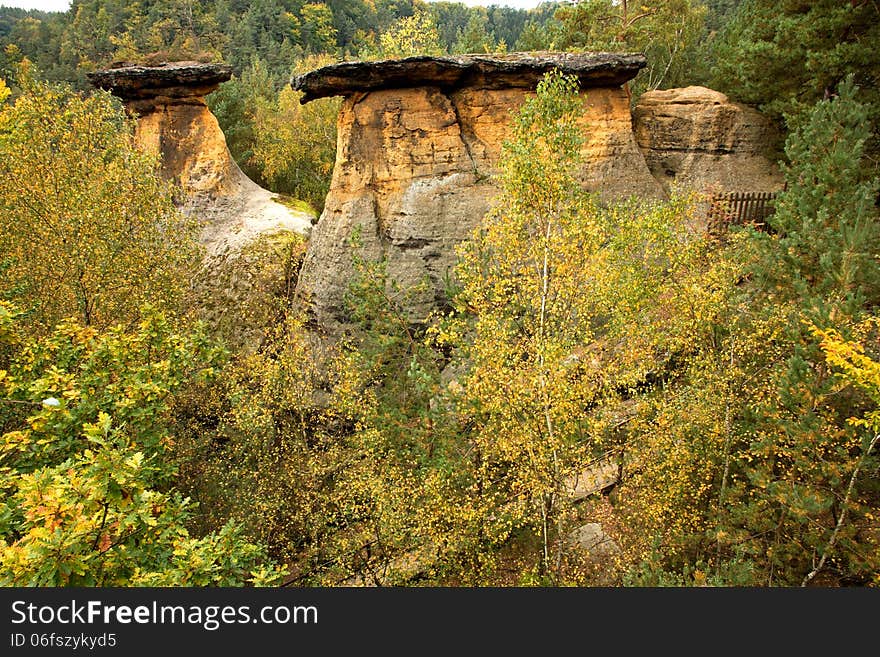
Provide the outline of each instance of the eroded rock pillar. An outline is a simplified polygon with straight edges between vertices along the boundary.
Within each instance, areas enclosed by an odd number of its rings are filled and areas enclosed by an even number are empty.
[[[456,261],[455,245],[467,238],[483,219],[499,189],[495,179],[503,140],[510,136],[512,114],[532,95],[545,73],[555,68],[577,77],[585,100],[584,166],[580,174],[583,184],[607,200],[633,195],[662,199],[663,191],[646,166],[632,133],[629,103],[621,85],[636,75],[646,62],[641,55],[550,53],[516,53],[494,56],[421,57],[373,62],[346,62],[325,67],[294,79],[293,86],[304,92],[304,101],[338,94],[344,97],[338,123],[338,148],[332,183],[323,213],[314,229],[297,286],[298,299],[311,312],[314,324],[333,334],[349,323],[344,297],[355,274],[352,256],[387,261],[388,293],[399,298],[401,290],[409,294],[405,307],[411,321],[419,321],[446,301],[446,287]]]

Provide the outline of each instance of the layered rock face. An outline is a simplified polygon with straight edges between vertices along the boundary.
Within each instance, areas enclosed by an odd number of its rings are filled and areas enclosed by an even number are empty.
[[[229,153],[223,133],[205,101],[205,96],[231,77],[231,66],[190,62],[177,62],[156,66],[124,66],[88,74],[94,86],[109,90],[123,100],[127,109],[138,117],[136,139],[143,148],[160,154],[163,176],[179,184],[184,194],[180,209],[200,220],[203,226],[202,239],[211,255],[220,255],[237,251],[259,236],[268,232],[289,231],[305,235],[311,230],[311,216],[294,211],[275,201],[276,195],[262,188],[245,176]]]
[[[782,175],[777,166],[767,158],[765,151],[778,137],[770,122],[757,111],[744,105],[730,102],[725,94],[703,87],[692,86],[686,88],[647,92],[641,96],[633,112],[635,135],[650,170],[668,193],[674,186],[700,190],[770,192],[779,190],[783,184]]]
[[[338,122],[337,160],[325,209],[313,231],[298,282],[297,296],[313,315],[314,324],[333,333],[345,326],[347,316],[344,299],[354,274],[353,254],[368,260],[387,260],[388,295],[410,294],[404,304],[414,322],[445,301],[445,286],[456,259],[454,245],[467,238],[489,209],[499,189],[491,176],[496,173],[503,140],[509,136],[512,114],[530,96],[545,73],[555,67],[578,78],[587,105],[583,118],[586,128],[585,165],[580,174],[585,186],[607,199],[633,195],[651,198],[663,197],[662,189],[649,172],[632,133],[628,99],[620,85],[635,76],[646,63],[641,55],[549,53],[492,56],[422,57],[374,62],[350,62],[332,65],[295,78],[291,84],[304,93],[304,101],[332,95],[345,96]]]
[[[225,65],[179,62],[157,66],[124,66],[88,74],[94,86],[109,90],[123,100],[128,111],[137,116],[136,140],[143,149],[159,153],[163,176],[180,185],[182,196],[179,200],[180,210],[199,222],[207,255],[200,278],[196,282],[200,315],[213,325],[234,348],[248,352],[258,347],[265,327],[271,324],[277,312],[278,297],[290,283],[290,262],[298,248],[297,244],[310,232],[314,217],[304,212],[292,210],[277,201],[277,195],[259,186],[244,175],[229,153],[223,133],[205,101],[205,96],[231,77],[231,67]]]

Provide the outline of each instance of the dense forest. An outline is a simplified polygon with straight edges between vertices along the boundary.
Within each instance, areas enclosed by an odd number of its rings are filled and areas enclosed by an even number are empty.
[[[880,6],[872,0],[676,0],[547,2],[532,11],[415,0],[141,0],[75,0],[65,14],[0,9],[0,584],[33,586],[340,585],[880,586],[880,314]],[[515,117],[501,156],[498,201],[471,239],[462,244],[444,308],[414,323],[404,310],[406,289],[390,297],[383,263],[356,259],[348,302],[357,330],[319,353],[287,285],[276,295],[277,311],[257,350],[237,353],[201,314],[192,288],[202,262],[197,227],[175,207],[175,188],[158,175],[158,158],[133,146],[133,120],[110,94],[89,88],[85,73],[120,62],[205,61],[230,63],[234,76],[207,98],[238,164],[254,181],[321,209],[335,161],[337,99],[300,104],[290,76],[336,60],[526,50],[644,52],[650,62],[629,86],[634,100],[645,90],[703,84],[759,109],[781,128],[776,151],[786,182],[765,225],[694,231],[700,198],[689,193],[661,202],[601,203],[578,183],[581,101],[573,79],[549,74]],[[576,503],[565,493],[572,473],[598,461],[616,464],[616,483]],[[572,548],[572,531],[598,523],[614,549],[591,552]],[[305,246],[291,251],[293,271]]]

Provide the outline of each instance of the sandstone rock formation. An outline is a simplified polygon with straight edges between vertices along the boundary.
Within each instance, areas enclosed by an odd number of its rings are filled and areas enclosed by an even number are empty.
[[[704,87],[692,86],[686,88],[647,92],[641,96],[633,112],[635,136],[650,169],[668,193],[674,186],[705,191],[708,187],[723,192],[735,191],[770,192],[779,190],[783,183],[781,172],[767,157],[766,150],[777,140],[774,128],[767,119],[754,109],[731,101],[722,93]]]
[[[247,178],[230,155],[220,126],[205,102],[205,96],[232,75],[230,66],[189,62],[178,62],[156,66],[123,66],[88,74],[94,85],[111,91],[123,100],[128,111],[137,116],[136,138],[141,147],[160,154],[163,176],[179,185],[183,196],[178,200],[182,211],[199,222],[207,256],[197,286],[200,314],[236,348],[247,352],[258,347],[264,330],[275,318],[279,298],[292,277],[289,268],[303,238],[310,232],[314,216],[291,209],[277,201],[277,196]]]
[[[353,255],[387,262],[388,294],[399,297],[411,321],[419,321],[446,300],[445,288],[456,259],[454,248],[481,222],[498,191],[494,176],[513,115],[548,70],[559,69],[578,78],[584,99],[584,165],[579,173],[584,186],[606,201],[630,196],[660,200],[676,186],[705,191],[775,191],[783,185],[780,173],[762,152],[773,139],[773,129],[757,111],[728,101],[725,95],[700,87],[644,93],[632,115],[622,85],[647,64],[642,55],[598,53],[513,53],[339,63],[296,77],[291,84],[304,93],[303,101],[334,95],[345,96],[338,122],[337,159],[325,210],[312,233],[313,217],[287,208],[245,176],[229,155],[223,135],[203,98],[231,75],[229,66],[184,62],[154,66],[123,66],[89,75],[95,85],[114,91],[139,118],[136,136],[143,146],[161,153],[164,176],[179,183],[184,193],[181,209],[202,222],[202,239],[208,250],[210,275],[236,296],[260,293],[240,272],[255,270],[254,245],[275,234],[311,235],[295,295],[312,313],[313,324],[336,334],[347,325],[346,293],[355,274]],[[247,266],[232,265],[240,257]]]
[[[304,93],[303,102],[323,97],[387,89],[403,88],[428,84],[447,90],[472,87],[487,89],[521,88],[534,89],[546,73],[557,68],[578,78],[582,87],[617,87],[631,79],[647,64],[644,56],[639,54],[548,52],[450,56],[443,57],[423,56],[368,62],[342,62],[300,75],[292,83]]]
[[[181,210],[202,222],[202,238],[210,256],[237,252],[259,236],[268,233],[289,231],[305,235],[311,230],[311,217],[303,212],[292,210],[276,201],[276,195],[260,187],[243,174],[229,153],[223,133],[205,101],[205,96],[231,77],[231,66],[190,62],[178,62],[154,66],[127,65],[88,74],[93,85],[109,90],[123,100],[127,109],[138,117],[136,138],[142,147],[160,154],[163,175],[181,186],[185,196],[181,200]]]
[[[467,237],[483,218],[498,190],[492,176],[497,170],[502,141],[508,136],[511,115],[533,91],[544,73],[554,67],[577,76],[585,98],[585,165],[581,174],[585,186],[607,199],[633,195],[660,199],[664,192],[650,173],[633,137],[627,94],[620,86],[647,64],[643,56],[600,53],[515,53],[495,56],[421,57],[374,62],[349,62],[328,66],[293,79],[293,87],[304,92],[304,101],[331,95],[345,96],[338,122],[337,159],[324,211],[313,231],[296,292],[313,314],[314,324],[334,332],[346,323],[345,295],[353,276],[351,237],[358,234],[360,256],[371,261],[386,258],[389,281],[412,295],[404,304],[416,322],[445,300],[444,286],[455,261],[454,245]]]

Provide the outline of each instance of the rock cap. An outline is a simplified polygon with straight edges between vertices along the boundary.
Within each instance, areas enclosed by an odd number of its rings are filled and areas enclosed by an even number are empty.
[[[690,87],[661,90],[646,91],[638,100],[638,104],[643,106],[652,105],[724,105],[730,102],[728,96],[718,91],[701,86],[688,86]]]
[[[228,65],[190,61],[181,61],[148,66],[126,64],[112,68],[89,73],[86,75],[94,86],[111,91],[115,95],[127,101],[132,100],[151,98],[158,96],[177,97],[203,96],[216,89],[219,84],[230,79],[232,72],[232,67]]]
[[[382,89],[427,86],[437,86],[446,90],[467,87],[476,87],[492,89],[509,88],[535,88],[546,73],[554,69],[577,76],[581,88],[619,86],[635,77],[647,63],[645,55],[637,53],[614,53],[600,52],[578,53],[540,51],[500,54],[476,54],[453,56],[421,56],[373,61],[355,61],[336,63],[294,77],[291,81],[292,88],[303,92],[302,103],[327,96],[349,96],[355,93]]]

